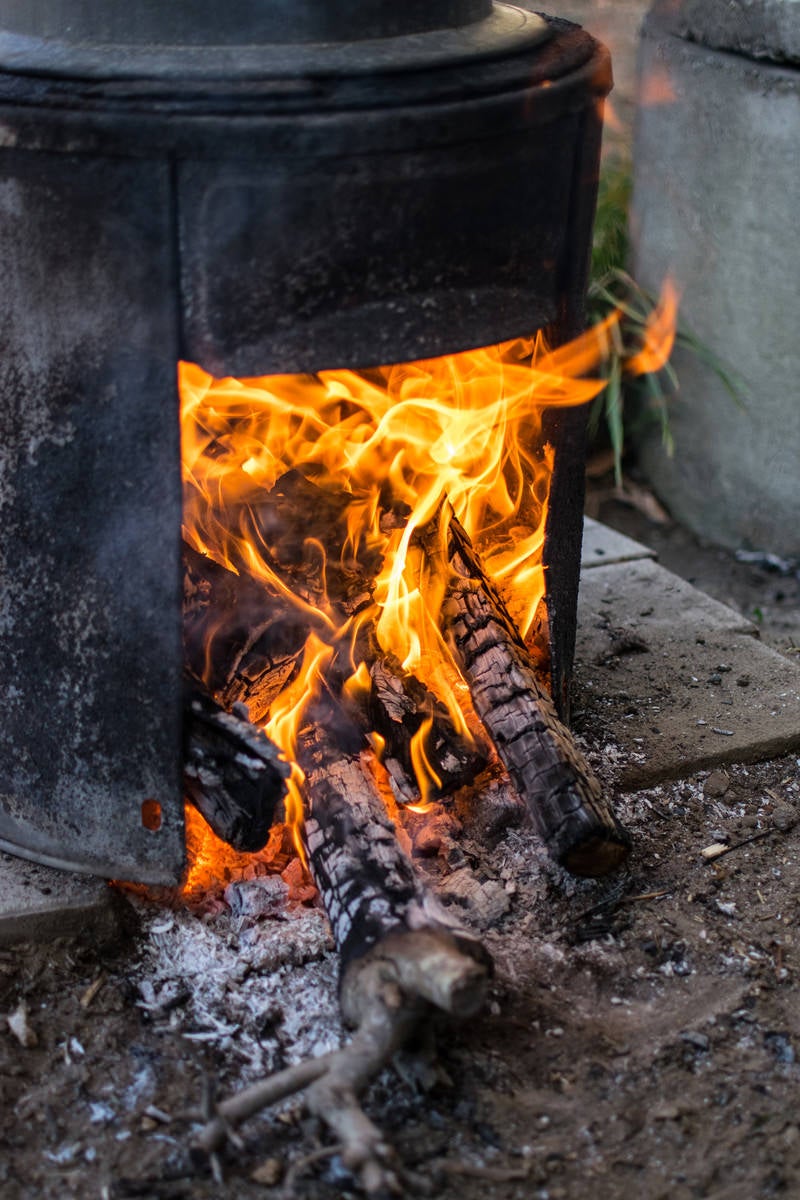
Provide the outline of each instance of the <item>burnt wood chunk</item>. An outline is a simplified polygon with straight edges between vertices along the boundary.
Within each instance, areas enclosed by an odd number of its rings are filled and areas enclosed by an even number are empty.
[[[449,634],[471,692],[473,702],[517,790],[527,804],[536,827],[556,861],[575,874],[593,876],[604,874],[624,861],[631,845],[628,833],[616,819],[603,796],[598,781],[567,727],[561,723],[550,695],[540,681],[531,658],[498,592],[487,578],[478,557],[461,525],[452,517],[448,538],[448,555],[451,570],[444,615]],[[432,534],[428,553],[441,553]]]
[[[310,608],[295,605],[268,581],[254,578],[242,567],[237,574],[185,544],[183,548],[184,580],[183,629],[186,670],[226,710],[238,702],[246,704],[252,721],[262,721],[299,661],[308,633],[313,630],[330,640],[332,628]],[[382,757],[399,803],[418,803],[421,797],[412,766],[411,740],[426,720],[431,721],[425,740],[425,754],[438,782],[431,790],[434,799],[451,793],[477,776],[487,762],[487,746],[462,736],[454,727],[445,707],[392,656],[382,653],[371,621],[362,617],[355,654],[370,666],[370,694],[358,706],[358,719],[365,733],[376,730],[387,743]],[[356,573],[339,580],[344,587],[350,580],[350,594],[343,599],[342,624],[346,621],[349,607],[363,605],[372,583]],[[279,581],[297,587],[300,581],[299,559],[290,564],[286,545],[298,554],[298,531],[284,545]],[[322,490],[306,481],[301,490],[291,471],[280,483],[280,488],[292,483],[292,496],[300,492],[306,504]],[[275,517],[274,506],[282,516],[284,497],[277,485],[269,495],[268,511]],[[351,655],[343,639],[340,672],[349,673]],[[304,589],[309,599],[315,595],[314,582],[307,578]],[[306,510],[305,532],[312,528],[310,511]],[[266,532],[270,523],[263,517]]]
[[[310,628],[309,618],[265,582],[257,580],[245,572],[235,573],[183,543],[184,584],[183,617],[184,662],[187,672],[227,710],[238,702],[246,704],[252,721],[261,721],[295,668]]]
[[[273,824],[284,819],[283,799],[290,767],[279,756],[279,751],[262,730],[250,723],[245,706],[236,706],[231,714],[226,712],[212,700],[195,689],[187,688],[184,703],[184,786],[187,796],[218,836],[239,852],[256,852],[266,844]]]
[[[368,727],[382,736],[386,744],[384,753],[379,756],[390,777],[392,788],[399,803],[418,803],[421,797],[414,773],[412,741],[425,722],[429,722],[424,738],[424,754],[432,773],[430,799],[441,799],[473,780],[486,766],[489,756],[488,747],[477,740],[465,737],[456,730],[444,705],[413,675],[406,671],[393,655],[377,657],[370,667],[370,690],[366,705]]]
[[[321,487],[297,468],[284,473],[269,491],[251,499],[240,524],[282,580],[303,600],[316,606],[329,606],[340,622],[359,611],[370,602],[374,580],[382,565],[379,550],[363,542],[354,555],[348,523],[358,499],[350,492],[329,484]]]

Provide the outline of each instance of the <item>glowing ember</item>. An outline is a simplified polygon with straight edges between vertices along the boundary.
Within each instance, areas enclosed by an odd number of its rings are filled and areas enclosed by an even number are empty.
[[[189,867],[181,889],[185,897],[201,901],[208,893],[224,888],[230,879],[240,877],[247,871],[257,871],[260,863],[264,864],[262,870],[273,871],[286,861],[283,843],[283,828],[276,826],[263,850],[255,854],[238,853],[215,835],[204,819],[192,806],[187,804],[185,810],[187,856]]]

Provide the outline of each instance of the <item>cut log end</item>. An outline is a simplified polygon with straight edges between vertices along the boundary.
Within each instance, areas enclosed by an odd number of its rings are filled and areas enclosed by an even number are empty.
[[[484,1006],[493,961],[481,942],[468,937],[460,937],[446,929],[431,926],[418,929],[399,929],[389,934],[362,956],[350,962],[342,977],[340,998],[343,1015],[350,1024],[360,1024],[365,1007],[371,1005],[377,982],[382,986],[391,981],[409,1001],[422,1000],[455,1017],[472,1017]]]
[[[582,842],[572,843],[558,859],[560,865],[574,875],[585,877],[600,877],[618,869],[628,857],[631,847],[631,839],[625,830],[620,826],[618,832],[613,833],[606,831],[590,835]]]

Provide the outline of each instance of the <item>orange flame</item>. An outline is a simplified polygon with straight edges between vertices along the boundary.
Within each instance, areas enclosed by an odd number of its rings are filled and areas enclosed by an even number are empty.
[[[657,373],[667,364],[672,352],[677,326],[677,318],[679,295],[674,282],[668,277],[665,281],[657,304],[646,320],[644,335],[644,343],[640,351],[625,361],[625,370],[629,375],[643,375]]]
[[[310,631],[300,669],[273,705],[266,728],[290,762],[310,697],[336,654],[339,666],[348,647],[354,672],[345,689],[368,687],[368,672],[355,653],[357,629],[369,620],[384,651],[390,651],[446,705],[458,729],[469,738],[467,691],[440,631],[448,557],[422,554],[417,534],[433,523],[443,541],[452,511],[481,552],[487,572],[501,589],[524,635],[530,629],[544,594],[542,555],[553,451],[541,434],[543,415],[548,408],[586,404],[602,390],[604,381],[585,377],[606,357],[617,313],[569,344],[549,351],[540,335],[433,359],[360,371],[336,370],[244,380],[213,378],[195,364],[179,364],[185,492],[184,537],[193,547],[229,569],[262,580],[300,611]],[[333,550],[324,527],[308,531],[300,546],[316,583],[292,588],[256,519],[257,507],[287,472],[298,469],[326,496],[345,497]],[[366,559],[375,566],[372,596],[356,618],[347,617],[329,580],[352,572]],[[643,371],[671,345],[663,330],[675,308],[674,289],[664,300],[630,369]],[[412,756],[424,807],[438,782],[425,749],[429,720],[413,739]],[[302,774],[295,764],[289,784],[288,820],[300,824]],[[371,743],[380,751],[382,738],[373,733]]]
[[[606,129],[616,134],[625,134],[625,126],[618,113],[616,107],[609,98],[598,102],[600,109],[603,122]]]
[[[287,796],[285,802],[286,819],[294,834],[295,845],[301,858],[305,857],[299,834],[303,816],[302,785],[305,779],[304,773],[295,760],[296,743],[304,715],[309,703],[318,696],[325,669],[333,658],[333,649],[320,641],[316,634],[310,633],[305,645],[302,662],[296,675],[282,691],[273,705],[265,728],[268,735],[291,764],[291,773],[287,783]]]
[[[432,787],[441,787],[441,781],[430,761],[425,746],[426,739],[430,735],[433,725],[432,718],[428,717],[424,719],[416,733],[412,736],[410,744],[410,753],[415,776],[420,785],[421,797],[421,803],[406,806],[413,811],[419,813],[426,812],[433,800]]]

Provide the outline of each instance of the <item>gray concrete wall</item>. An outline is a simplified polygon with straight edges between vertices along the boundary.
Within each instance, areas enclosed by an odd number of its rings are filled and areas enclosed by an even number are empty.
[[[800,209],[800,72],[701,47],[657,30],[651,22],[640,47],[642,79],[657,75],[674,94],[674,101],[640,109],[635,145],[634,271],[638,281],[654,290],[671,271],[682,292],[682,320],[743,376],[748,396],[746,412],[739,412],[713,372],[685,354],[675,357],[683,388],[671,407],[676,455],[668,459],[655,429],[640,444],[641,461],[655,489],[679,520],[714,542],[800,555]]]

